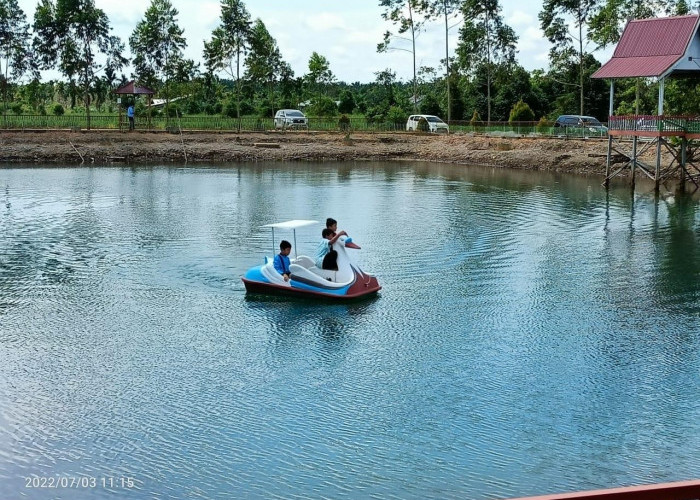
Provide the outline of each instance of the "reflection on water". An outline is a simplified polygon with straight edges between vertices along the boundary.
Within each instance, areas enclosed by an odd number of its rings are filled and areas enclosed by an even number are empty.
[[[697,198],[664,190],[657,198],[650,187],[602,189],[597,178],[460,166],[392,163],[300,164],[257,164],[243,166],[50,169],[22,168],[0,169],[0,498],[47,498],[46,491],[25,488],[25,476],[132,478],[136,485],[126,493],[113,485],[56,492],[61,498],[170,497],[492,498],[685,479],[698,477],[700,360],[700,228]],[[377,273],[384,290],[375,299],[341,305],[246,295],[239,276],[274,251],[265,223],[295,218],[323,220],[330,215],[364,248],[354,255],[364,269]],[[321,225],[297,231],[298,253],[313,253]]]

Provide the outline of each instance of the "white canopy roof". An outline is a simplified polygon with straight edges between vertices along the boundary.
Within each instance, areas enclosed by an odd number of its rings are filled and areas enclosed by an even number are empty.
[[[318,221],[312,220],[292,220],[288,221],[268,224],[261,226],[262,227],[278,228],[287,229],[294,229],[315,224],[318,224]]]

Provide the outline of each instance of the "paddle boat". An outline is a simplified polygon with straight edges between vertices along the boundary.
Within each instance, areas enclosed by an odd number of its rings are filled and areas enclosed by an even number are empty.
[[[375,276],[360,269],[356,264],[352,263],[346,251],[348,249],[361,249],[350,237],[341,236],[333,246],[338,255],[337,261],[338,271],[321,269],[316,266],[313,258],[304,255],[296,256],[296,229],[319,223],[311,220],[293,220],[261,226],[272,229],[273,252],[277,254],[275,246],[275,229],[291,229],[294,234],[295,259],[290,259],[290,278],[288,282],[274,269],[273,258],[265,257],[265,263],[248,270],[242,278],[248,293],[287,295],[316,298],[323,298],[341,301],[375,295],[381,288]]]

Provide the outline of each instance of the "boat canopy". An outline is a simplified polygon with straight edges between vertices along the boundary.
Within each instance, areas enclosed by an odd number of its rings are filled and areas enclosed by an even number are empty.
[[[318,221],[312,220],[291,220],[289,221],[267,224],[260,227],[265,227],[283,229],[294,229],[311,225],[319,223]]]
[[[274,230],[277,229],[290,229],[293,231],[294,247],[295,257],[298,257],[297,251],[296,234],[296,229],[302,227],[318,224],[318,221],[312,220],[291,220],[282,222],[267,224],[260,227],[271,228],[272,230],[272,250],[274,255],[276,246]]]

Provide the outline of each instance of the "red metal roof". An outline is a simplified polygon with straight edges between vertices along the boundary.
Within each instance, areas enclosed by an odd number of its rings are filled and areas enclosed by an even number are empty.
[[[131,81],[114,91],[115,94],[143,94],[152,95],[156,93],[154,91],[146,87],[136,85],[134,81]]]
[[[612,58],[593,74],[593,78],[659,77],[664,73],[680,59],[686,52],[687,48],[697,31],[699,15],[683,16],[635,20],[628,23],[615,50]]]

